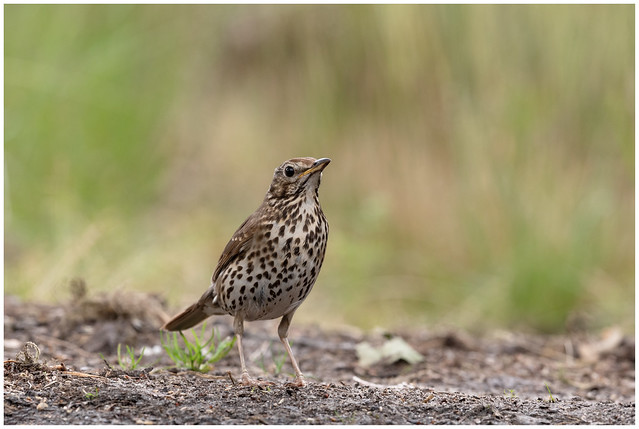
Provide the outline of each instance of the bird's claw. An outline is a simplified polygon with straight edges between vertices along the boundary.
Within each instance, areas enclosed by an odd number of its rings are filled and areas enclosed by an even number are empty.
[[[307,383],[304,377],[300,375],[301,376],[297,376],[293,382],[286,383],[285,386],[288,387],[299,388],[306,387]]]
[[[247,374],[248,373],[243,373],[240,380],[240,384],[244,386],[252,386],[261,388],[270,386],[274,385],[274,383],[269,381],[259,380],[254,379]]]

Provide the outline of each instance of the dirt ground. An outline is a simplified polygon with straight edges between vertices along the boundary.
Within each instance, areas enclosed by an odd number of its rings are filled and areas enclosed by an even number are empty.
[[[246,324],[245,346],[252,375],[275,383],[267,388],[245,387],[233,384],[239,375],[239,357],[236,347],[207,374],[169,368],[173,364],[161,348],[158,329],[168,312],[162,300],[154,296],[126,293],[89,297],[79,287],[68,304],[57,306],[22,302],[11,296],[5,298],[4,341],[4,424],[635,424],[635,341],[614,329],[594,334],[576,333],[569,336],[544,336],[498,332],[479,337],[452,330],[429,330],[363,333],[353,329],[327,331],[311,326],[291,326],[292,346],[310,385],[299,390],[285,385],[292,380],[290,364],[278,365],[284,355],[276,333],[277,322],[259,322]],[[358,361],[357,346],[365,341],[375,348],[390,338],[400,337],[425,358],[412,365],[402,361],[384,360],[365,367]],[[146,347],[140,370],[124,370],[119,367],[116,354],[117,344]],[[231,335],[231,318],[220,317],[213,321],[222,336]]]

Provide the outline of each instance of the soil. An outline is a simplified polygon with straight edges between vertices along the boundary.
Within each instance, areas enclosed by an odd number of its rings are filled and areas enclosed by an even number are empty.
[[[247,387],[236,384],[239,373],[239,356],[236,347],[207,373],[176,369],[161,347],[158,328],[168,315],[161,298],[144,294],[118,293],[88,298],[80,283],[73,298],[63,306],[23,302],[14,297],[5,297],[4,342],[4,424],[635,424],[635,341],[614,328],[596,334],[574,333],[562,337],[500,332],[477,336],[450,329],[427,329],[363,333],[355,329],[329,330],[293,324],[289,334],[296,357],[309,382],[307,387],[297,389],[286,384],[292,380],[290,362],[282,364],[284,353],[277,336],[277,321],[246,324],[244,344],[252,376],[275,383],[265,387]],[[388,358],[365,367],[359,362],[357,348],[363,341],[377,348],[389,338],[401,338],[424,357],[421,362],[410,364],[401,359]],[[138,357],[141,346],[145,346],[144,355],[137,369],[121,369],[116,352],[118,343],[135,347]],[[231,335],[231,318],[219,317],[211,320],[221,337]]]

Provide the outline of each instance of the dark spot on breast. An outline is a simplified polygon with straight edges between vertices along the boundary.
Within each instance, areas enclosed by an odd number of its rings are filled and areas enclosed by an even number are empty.
[[[291,241],[294,239],[291,237],[287,239],[285,244],[282,249],[283,249],[284,252],[288,251],[290,249]]]

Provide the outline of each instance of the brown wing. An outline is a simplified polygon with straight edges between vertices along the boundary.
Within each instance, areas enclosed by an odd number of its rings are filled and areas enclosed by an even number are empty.
[[[214,284],[218,277],[230,263],[245,252],[250,246],[254,237],[260,218],[259,209],[244,221],[234,234],[224,249],[212,277],[212,281]]]

